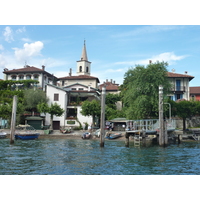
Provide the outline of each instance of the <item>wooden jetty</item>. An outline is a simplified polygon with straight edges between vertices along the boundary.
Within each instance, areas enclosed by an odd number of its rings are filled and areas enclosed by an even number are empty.
[[[159,119],[146,119],[142,120],[130,120],[126,122],[126,128],[127,126],[125,133],[125,144],[128,148],[129,144],[129,137],[132,136],[134,137],[134,142],[135,140],[138,144],[141,140],[146,138],[150,136],[151,135],[155,135],[155,136],[158,140],[159,136],[159,132],[160,128],[159,123]],[[176,120],[167,120],[165,121],[166,129],[167,133],[171,133],[175,131],[175,126],[176,128],[175,121]]]

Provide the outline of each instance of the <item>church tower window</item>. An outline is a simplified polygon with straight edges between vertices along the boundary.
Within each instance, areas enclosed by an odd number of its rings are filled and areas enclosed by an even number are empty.
[[[82,72],[82,66],[80,66],[79,71],[80,72]]]

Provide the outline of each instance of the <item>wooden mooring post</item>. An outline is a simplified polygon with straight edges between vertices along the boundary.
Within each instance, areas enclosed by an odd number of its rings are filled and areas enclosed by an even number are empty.
[[[14,144],[14,135],[15,131],[16,117],[17,103],[17,97],[16,94],[13,98],[13,103],[12,112],[11,125],[10,140],[10,144]]]
[[[101,119],[100,123],[101,121],[100,126],[100,147],[104,147],[105,131],[105,102],[106,88],[104,87],[102,87],[101,102]]]
[[[159,87],[159,144],[160,146],[164,146],[167,145],[168,141],[167,130],[166,123],[164,122],[163,113],[163,87],[161,84]]]

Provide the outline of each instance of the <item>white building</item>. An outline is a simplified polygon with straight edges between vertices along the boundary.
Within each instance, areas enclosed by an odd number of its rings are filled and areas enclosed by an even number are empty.
[[[15,81],[22,80],[35,80],[39,81],[39,84],[37,84],[37,87],[41,88],[44,90],[46,84],[48,83],[52,84],[56,84],[57,79],[54,75],[49,73],[46,71],[45,70],[45,66],[41,66],[43,67],[40,69],[33,66],[26,65],[22,68],[18,69],[8,70],[6,67],[3,72],[4,74],[4,80],[11,80]]]
[[[90,101],[94,99],[98,99],[98,87],[99,79],[96,77],[90,76],[91,68],[91,62],[88,61],[86,49],[85,40],[81,56],[81,60],[77,61],[77,72],[75,76],[72,75],[71,68],[70,71],[69,76],[58,78],[58,86],[47,84],[46,93],[49,98],[49,104],[57,102],[65,112],[62,117],[53,117],[53,129],[60,129],[58,128],[64,126],[70,127],[83,125],[86,123],[90,125],[92,124],[92,116],[83,116],[81,113],[81,105],[83,101],[88,100]],[[50,116],[46,114],[46,119],[45,124],[48,125],[50,124]]]
[[[179,74],[172,72],[168,72],[168,77],[173,86],[171,90],[172,94],[171,92],[170,98],[175,101],[179,99],[181,99],[190,100],[190,96],[189,83],[194,77],[187,74],[187,72],[184,73],[186,74]]]

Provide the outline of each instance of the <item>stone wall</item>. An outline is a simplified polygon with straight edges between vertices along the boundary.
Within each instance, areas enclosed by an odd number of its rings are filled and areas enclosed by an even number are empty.
[[[200,127],[200,117],[193,117],[190,119],[186,119],[186,128]],[[183,120],[181,119],[176,119],[176,128],[181,129],[183,128]]]

